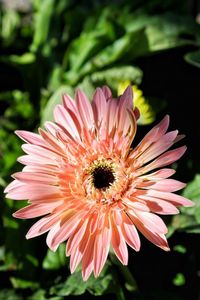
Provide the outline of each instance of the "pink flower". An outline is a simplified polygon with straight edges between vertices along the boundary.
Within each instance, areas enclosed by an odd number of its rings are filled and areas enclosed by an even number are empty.
[[[77,90],[74,101],[69,95],[63,95],[63,105],[57,105],[54,111],[55,123],[46,122],[45,130],[39,128],[39,134],[23,131],[16,131],[17,135],[26,142],[22,147],[26,155],[19,158],[19,162],[25,165],[22,172],[13,174],[14,180],[6,189],[7,197],[17,200],[29,199],[29,205],[14,213],[15,217],[25,219],[44,216],[31,227],[26,236],[27,240],[48,232],[46,241],[49,248],[55,251],[62,242],[67,241],[66,248],[66,255],[70,257],[70,268],[72,273],[82,260],[82,279],[87,280],[92,271],[98,276],[106,261],[111,244],[117,257],[125,266],[128,262],[128,255],[127,244],[138,252],[140,248],[140,241],[138,230],[151,242],[164,250],[170,250],[165,236],[167,228],[158,214],[178,214],[178,206],[189,206],[194,205],[191,201],[173,193],[183,188],[185,184],[173,179],[167,179],[176,171],[164,167],[179,159],[186,150],[185,146],[167,151],[173,144],[182,138],[176,130],[166,133],[169,123],[168,115],[145,136],[138,146],[132,149],[131,144],[136,132],[136,120],[139,116],[138,110],[132,108],[132,88],[128,87],[122,96],[114,99],[108,87],[97,88],[91,104],[81,90]]]

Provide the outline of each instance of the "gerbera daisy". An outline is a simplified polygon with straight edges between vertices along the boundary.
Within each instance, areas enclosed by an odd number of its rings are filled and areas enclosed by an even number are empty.
[[[128,262],[128,255],[127,244],[138,252],[140,248],[140,241],[138,230],[148,239],[157,246],[167,251],[169,250],[166,238],[167,228],[162,220],[157,214],[178,214],[178,206],[192,206],[191,201],[173,193],[186,185],[174,179],[167,179],[176,172],[170,168],[163,168],[180,158],[186,150],[185,146],[166,151],[183,136],[178,136],[178,131],[173,131],[166,133],[169,123],[168,115],[145,136],[138,146],[132,149],[131,145],[136,132],[136,120],[139,116],[138,110],[133,108],[133,101],[132,88],[128,87],[120,97],[114,99],[108,87],[97,88],[91,104],[82,90],[77,90],[74,101],[69,95],[63,95],[63,105],[57,105],[54,111],[55,122],[45,122],[45,129],[39,129],[39,134],[23,131],[16,131],[17,135],[27,143],[21,146],[26,154],[19,158],[19,162],[25,165],[22,172],[13,174],[14,180],[6,189],[7,197],[17,200],[27,199],[30,204],[14,213],[15,217],[23,219],[44,216],[32,226],[26,235],[27,239],[35,237],[48,232],[46,240],[49,248],[55,251],[60,244],[66,241],[66,255],[70,256],[70,268],[72,273],[82,260],[82,279],[87,280],[92,271],[98,276],[106,261],[111,244],[117,257],[125,266]]]

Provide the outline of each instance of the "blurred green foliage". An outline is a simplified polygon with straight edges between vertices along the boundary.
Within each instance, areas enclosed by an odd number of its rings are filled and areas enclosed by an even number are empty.
[[[21,168],[16,162],[17,157],[21,155],[20,147],[21,143],[14,133],[15,129],[22,129],[35,130],[39,124],[43,124],[47,120],[51,120],[53,107],[61,101],[61,95],[65,92],[73,96],[75,88],[80,86],[90,97],[97,85],[108,84],[117,93],[118,84],[122,81],[129,80],[134,84],[141,85],[143,77],[143,70],[137,65],[138,59],[182,47],[190,47],[189,53],[184,54],[185,60],[196,67],[200,67],[200,27],[189,14],[185,5],[180,1],[121,1],[111,3],[107,1],[82,1],[78,2],[74,0],[34,0],[18,1],[1,1],[0,12],[0,38],[2,54],[0,58],[2,85],[0,93],[1,114],[0,119],[0,185],[2,190],[10,180],[10,174]],[[91,278],[85,284],[81,280],[80,270],[73,275],[69,275],[68,260],[65,256],[64,245],[61,245],[56,253],[47,250],[43,236],[33,241],[26,241],[24,237],[30,223],[16,220],[11,216],[14,211],[23,206],[22,202],[2,199],[0,204],[1,210],[0,278],[1,282],[0,299],[15,300],[27,299],[32,300],[59,300],[66,296],[84,294],[98,296],[106,294],[114,294],[116,299],[122,300],[131,297],[135,299],[142,299],[134,278],[129,270],[124,277],[122,269],[113,262],[109,261],[98,279]],[[200,233],[200,175],[197,175],[184,191],[183,195],[195,201],[196,207],[182,210],[182,214],[171,218],[169,224],[171,236],[173,232]],[[179,286],[186,284],[184,274],[178,271],[174,276],[174,285]],[[156,103],[152,96],[152,105],[156,104],[156,112],[163,108],[163,103],[160,98]],[[176,246],[175,251],[180,255],[187,255],[187,249]],[[143,299],[158,299],[158,295],[162,295],[162,299],[169,299],[167,293],[164,297],[158,290],[156,295]],[[150,101],[152,95],[148,95]]]

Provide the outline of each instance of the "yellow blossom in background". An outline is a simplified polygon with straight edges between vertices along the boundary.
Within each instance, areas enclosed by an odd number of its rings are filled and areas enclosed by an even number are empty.
[[[132,87],[134,95],[134,106],[138,108],[140,112],[140,117],[137,122],[140,125],[147,125],[152,123],[155,119],[155,114],[151,106],[145,97],[143,96],[143,92],[136,86],[138,85],[133,85]],[[121,81],[118,86],[118,95],[121,95],[127,87],[127,86],[131,84],[132,83],[128,80],[124,81]]]

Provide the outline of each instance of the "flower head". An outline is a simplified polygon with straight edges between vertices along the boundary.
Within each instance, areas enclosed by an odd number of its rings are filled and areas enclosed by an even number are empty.
[[[45,129],[39,129],[39,134],[23,131],[15,132],[25,143],[22,148],[26,154],[18,159],[25,166],[22,172],[13,174],[14,180],[6,189],[7,197],[17,200],[28,199],[29,205],[14,213],[15,217],[24,219],[38,217],[43,217],[31,227],[26,236],[32,238],[48,232],[46,240],[49,246],[54,252],[61,243],[66,241],[66,255],[70,257],[70,268],[72,273],[82,260],[82,279],[87,280],[93,270],[95,276],[99,275],[106,261],[111,244],[117,257],[125,266],[128,262],[128,255],[127,244],[138,252],[140,248],[140,241],[138,230],[148,239],[157,246],[167,251],[169,248],[165,236],[167,229],[159,214],[177,214],[179,206],[191,206],[192,202],[179,195],[172,193],[184,187],[183,183],[173,179],[167,179],[176,171],[165,167],[180,158],[186,150],[185,146],[167,151],[171,146],[181,138],[176,130],[166,133],[169,123],[168,115],[145,136],[138,146],[132,149],[131,144],[136,132],[136,120],[139,115],[137,110],[133,108],[133,101],[132,88],[128,87],[120,97],[113,98],[110,89],[107,87],[97,88],[91,104],[81,90],[77,90],[74,101],[69,95],[63,95],[63,105],[57,105],[54,111],[55,122],[46,122]]]

